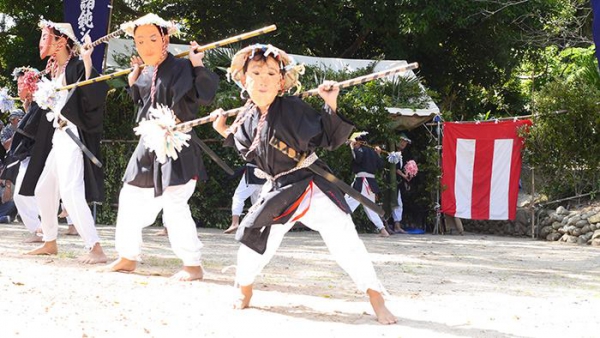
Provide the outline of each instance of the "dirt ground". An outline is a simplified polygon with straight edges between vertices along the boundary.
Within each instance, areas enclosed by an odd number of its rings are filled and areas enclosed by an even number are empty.
[[[98,272],[96,267],[80,265],[75,258],[84,253],[80,237],[59,236],[59,255],[48,257],[30,257],[21,255],[34,245],[21,243],[27,234],[21,224],[0,225],[0,337],[221,337],[568,337],[597,337],[600,331],[600,249],[553,242],[469,234],[462,236],[436,235],[395,235],[385,239],[373,234],[360,235],[370,253],[380,279],[388,290],[387,305],[399,319],[398,325],[382,326],[377,323],[366,297],[355,289],[351,280],[331,259],[318,233],[305,231],[288,233],[278,253],[257,281],[252,307],[244,311],[232,310],[234,269],[222,270],[234,264],[238,242],[216,229],[198,229],[203,244],[205,279],[201,282],[175,282],[166,278],[177,271],[180,264],[171,251],[166,237],[156,236],[158,228],[145,229],[144,263],[132,274]],[[102,242],[110,259],[116,258],[114,247],[114,226],[98,226]]]

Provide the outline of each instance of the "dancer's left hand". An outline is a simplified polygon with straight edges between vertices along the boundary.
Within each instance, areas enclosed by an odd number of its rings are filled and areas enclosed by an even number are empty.
[[[195,51],[198,46],[199,46],[196,41],[192,41],[190,44],[189,58],[194,68],[195,67],[204,67],[203,60],[204,56],[205,56],[204,52],[197,52]]]
[[[84,37],[84,42],[83,47],[80,52],[82,59],[83,60],[86,72],[86,80],[89,79],[90,75],[91,75],[92,63],[91,55],[92,55],[94,49],[92,46],[92,42],[90,37],[88,33]]]
[[[328,106],[335,112],[337,109],[337,99],[340,90],[337,86],[337,82],[333,81],[324,81],[318,88],[318,92]]]

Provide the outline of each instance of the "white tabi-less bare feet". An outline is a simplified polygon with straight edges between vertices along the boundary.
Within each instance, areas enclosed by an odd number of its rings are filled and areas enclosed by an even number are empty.
[[[107,258],[103,251],[101,246],[100,243],[96,243],[90,251],[85,255],[78,258],[78,261],[85,264],[93,264],[106,263],[108,259]]]
[[[44,244],[30,251],[25,253],[27,255],[56,255],[58,251],[57,249],[57,245],[56,240],[52,240],[54,241],[50,241],[44,242]]]
[[[239,292],[237,300],[234,302],[233,307],[235,309],[241,310],[249,307],[250,301],[253,295],[253,285],[251,284],[247,286],[240,286],[238,290]]]
[[[202,280],[204,274],[202,266],[184,266],[182,269],[171,277],[172,280],[181,281],[187,281]]]
[[[367,292],[373,309],[376,315],[378,322],[385,325],[388,325],[397,323],[397,318],[389,311],[385,305],[385,301],[381,293],[372,289],[368,289]]]

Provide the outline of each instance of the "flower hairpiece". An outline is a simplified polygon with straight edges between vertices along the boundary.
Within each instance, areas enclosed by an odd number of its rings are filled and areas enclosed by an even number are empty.
[[[248,60],[254,57],[257,51],[262,51],[265,57],[271,56],[280,63],[280,69],[284,71],[284,91],[288,91],[292,88],[296,87],[296,93],[300,91],[301,87],[299,76],[304,74],[305,69],[303,64],[296,64],[295,60],[288,54],[282,50],[269,44],[255,44],[246,47],[237,52],[232,59],[231,65],[227,70],[227,78],[229,81],[233,80],[240,88],[244,89],[241,80],[244,66]]]
[[[75,46],[76,46],[76,50],[83,48],[81,43],[79,41],[75,36],[73,29],[69,23],[58,23],[47,20],[42,18],[38,24],[38,27],[41,29],[48,27],[54,28],[63,35],[67,36],[71,40],[72,40]]]
[[[152,13],[149,13],[135,20],[124,23],[120,25],[120,28],[128,35],[132,37],[134,36],[134,32],[136,27],[144,25],[155,25],[166,29],[169,36],[174,35],[179,35],[181,32],[181,28],[180,24],[173,21],[168,21],[163,19],[157,15]]]
[[[32,95],[37,90],[38,86],[38,82],[40,78],[40,72],[36,70],[29,70],[31,71],[26,71],[22,76],[22,83],[23,89],[28,90]]]
[[[17,80],[19,76],[23,76],[24,74],[28,72],[32,72],[36,74],[36,75],[39,74],[39,70],[38,70],[35,68],[28,66],[23,66],[19,67],[16,67],[11,74],[11,75],[15,81]]]

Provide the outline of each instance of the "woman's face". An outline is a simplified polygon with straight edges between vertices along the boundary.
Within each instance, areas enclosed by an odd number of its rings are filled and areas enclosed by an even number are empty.
[[[270,105],[283,87],[283,79],[278,62],[270,56],[265,60],[258,60],[260,61],[251,60],[249,63],[246,71],[242,77],[242,83],[254,103],[259,107],[264,107]]]
[[[144,63],[148,65],[156,65],[161,61],[163,54],[163,40],[159,30],[155,25],[141,25],[136,28],[134,35],[135,46]],[[164,43],[168,43],[168,39],[166,36]]]

